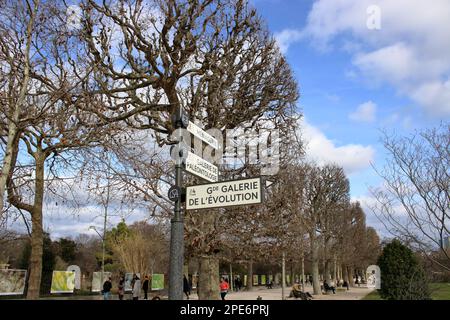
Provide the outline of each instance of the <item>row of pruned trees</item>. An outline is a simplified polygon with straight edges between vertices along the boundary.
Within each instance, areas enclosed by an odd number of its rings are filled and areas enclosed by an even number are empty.
[[[289,261],[297,266],[301,273],[305,275],[305,264],[307,264],[313,279],[314,294],[321,294],[320,274],[329,283],[338,279],[345,280],[352,285],[354,276],[358,273],[364,275],[365,270],[370,264],[375,263],[380,251],[380,240],[375,230],[365,225],[365,214],[359,204],[350,202],[349,183],[342,168],[333,165],[317,166],[310,164],[296,164],[284,167],[278,175],[278,181],[266,190],[266,203],[261,207],[232,210],[226,213],[224,245],[228,248],[224,256],[233,262],[248,264],[249,276],[251,276],[252,262],[261,262],[281,265],[283,252]]]

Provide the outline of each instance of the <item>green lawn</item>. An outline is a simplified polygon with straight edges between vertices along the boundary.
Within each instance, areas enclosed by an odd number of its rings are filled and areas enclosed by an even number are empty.
[[[431,296],[433,300],[450,300],[450,283],[432,283],[431,285],[430,283],[430,288]],[[382,300],[380,296],[377,291],[373,291],[373,292],[367,295],[363,300]]]

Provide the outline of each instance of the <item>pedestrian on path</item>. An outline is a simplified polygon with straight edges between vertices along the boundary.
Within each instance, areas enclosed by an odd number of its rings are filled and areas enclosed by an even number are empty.
[[[189,301],[190,291],[190,286],[188,281],[185,275],[184,274],[183,281],[183,291]]]
[[[133,300],[139,300],[140,295],[141,291],[141,282],[139,277],[135,274],[134,277],[134,281],[132,291]]]
[[[221,278],[220,286],[220,290],[221,298],[224,302],[225,298],[226,294],[227,294],[229,289],[229,285],[227,281],[226,282],[224,278]]]
[[[149,282],[149,278],[147,274],[144,279],[143,285],[142,288],[144,292],[144,299],[147,300],[148,300],[148,296]]]
[[[347,281],[345,280],[344,281],[343,286],[345,289],[346,287],[348,291],[349,289],[349,285]]]
[[[119,282],[118,286],[118,290],[119,300],[123,300],[124,296],[125,290],[124,291],[125,281],[124,276],[121,276]]]
[[[111,289],[112,287],[111,278],[109,278],[104,282],[103,287],[103,294],[104,300],[110,300],[111,296]]]

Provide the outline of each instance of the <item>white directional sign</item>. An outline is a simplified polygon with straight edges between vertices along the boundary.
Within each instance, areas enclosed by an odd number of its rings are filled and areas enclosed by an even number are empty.
[[[189,172],[199,177],[211,182],[218,182],[218,177],[219,171],[217,167],[193,153],[189,152],[188,153],[185,163],[186,164],[185,169]]]
[[[247,179],[230,181],[208,184],[186,187],[186,210],[192,210],[242,205],[260,204],[263,199],[261,177]]]
[[[215,149],[219,149],[219,145],[218,140],[196,125],[192,122],[189,122],[187,129],[192,134],[197,137],[211,146]]]

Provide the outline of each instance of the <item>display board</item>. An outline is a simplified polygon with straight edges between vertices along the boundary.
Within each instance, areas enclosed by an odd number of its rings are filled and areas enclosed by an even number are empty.
[[[52,278],[51,289],[50,293],[52,294],[57,293],[73,293],[75,286],[75,272],[71,271],[53,271]]]
[[[164,288],[164,274],[154,274],[152,275],[151,288],[153,290],[163,290]]]
[[[125,276],[125,292],[130,292],[132,291],[133,277],[133,276],[135,273],[126,273]],[[136,273],[136,275],[140,278],[140,273]]]
[[[112,276],[112,273],[110,272],[104,272],[103,277],[103,282],[102,279],[102,272],[93,272],[92,285],[92,292],[100,292],[103,288],[103,284],[106,280],[107,279]]]
[[[0,269],[0,295],[21,295],[24,293],[26,278],[27,270],[11,269]]]

